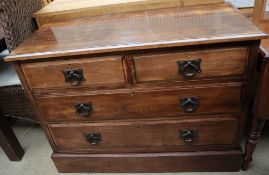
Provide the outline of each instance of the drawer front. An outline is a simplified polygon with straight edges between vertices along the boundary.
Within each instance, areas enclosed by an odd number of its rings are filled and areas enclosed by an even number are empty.
[[[162,54],[144,55],[134,55],[134,61],[136,73],[136,80],[138,83],[150,81],[172,81],[170,80],[179,81],[216,77],[242,76],[245,72],[246,62],[248,53],[248,49],[245,47],[239,48],[232,48],[213,50],[201,50],[190,52],[183,52]]]
[[[108,150],[123,149],[159,147],[193,146],[204,145],[232,145],[235,141],[238,123],[236,119],[227,117],[216,117],[218,118],[204,119],[176,120],[140,121],[134,122],[124,121],[101,123],[90,123],[68,124],[52,124],[48,125],[49,129],[57,147],[61,150],[81,150],[85,149],[100,150]]]
[[[120,91],[110,91],[105,94],[95,94],[91,95],[86,93],[82,96],[69,96],[36,98],[40,110],[46,121],[65,121],[96,120],[137,118],[170,116],[187,115],[216,114],[215,113],[240,113],[240,100],[242,85],[241,83],[234,83],[232,84],[216,84],[207,86],[187,87],[175,87],[171,89],[159,89],[143,91],[139,91],[125,90],[125,92]]]
[[[125,84],[124,70],[123,72],[122,60],[120,56],[116,56],[114,57],[88,58],[73,60],[54,61],[37,63],[30,63],[22,64],[22,68],[24,73],[31,88],[53,88],[62,87],[85,86],[96,86],[100,85],[121,84]]]

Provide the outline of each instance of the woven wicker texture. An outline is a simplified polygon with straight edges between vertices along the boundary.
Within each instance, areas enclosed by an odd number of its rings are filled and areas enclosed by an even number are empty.
[[[0,39],[4,38],[4,33],[3,29],[1,25],[1,20],[0,23]]]
[[[1,25],[1,20],[0,23],[0,60],[2,56],[1,57],[1,53],[6,47],[4,39],[4,33],[3,29]]]
[[[9,116],[13,117],[26,119],[28,120],[37,121],[32,108],[29,100],[26,95],[22,86],[10,86],[8,87],[1,87],[0,90],[0,104],[2,111],[5,116]]]
[[[0,107],[3,112],[4,116],[10,116],[18,118],[22,118],[24,119],[37,121],[35,117],[34,113],[29,100],[19,80],[15,70],[12,64],[5,63],[0,60]]]
[[[33,18],[32,20],[32,15],[37,11],[42,8],[43,4],[43,0],[1,0],[0,3],[0,16],[2,23],[5,35],[6,43],[9,50],[12,50],[17,46],[34,31],[37,29],[36,23],[35,22]]]
[[[39,10],[43,5],[43,0],[0,0],[0,24],[3,28],[3,32],[7,46],[9,50],[13,50],[17,46],[26,38],[37,29],[35,21],[32,18],[33,13]],[[18,118],[22,118],[30,120],[37,121],[34,115],[33,110],[27,97],[22,86],[18,85],[19,86],[9,86],[0,88],[0,105],[3,112],[5,116],[10,116]]]

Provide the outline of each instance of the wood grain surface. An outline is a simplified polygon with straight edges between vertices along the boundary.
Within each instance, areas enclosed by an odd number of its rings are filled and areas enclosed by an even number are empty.
[[[65,121],[65,122],[72,121],[93,121],[104,120],[129,119],[158,118],[168,116],[175,117],[179,115],[183,116],[188,115],[192,118],[196,118],[193,115],[228,113],[239,114],[241,109],[241,97],[242,83],[229,83],[225,84],[218,84],[196,85],[195,87],[189,86],[178,86],[167,88],[150,89],[150,88],[141,90],[137,89],[121,90],[114,91],[114,90],[104,92],[99,90],[95,93],[88,91],[80,91],[81,95],[71,94],[65,94],[64,91],[53,97],[53,95],[41,98],[36,98],[40,110],[46,121],[54,122]],[[199,105],[195,111],[189,113],[184,111],[184,109],[180,107],[180,98],[200,97]],[[93,112],[86,116],[81,116],[76,113],[75,106],[77,104],[84,104],[86,103],[91,103],[93,107]]]
[[[102,16],[94,18],[85,18],[65,21],[49,26],[45,26],[41,28],[10,54],[4,61],[12,61],[36,59],[47,58],[62,56],[68,56],[80,54],[106,53],[110,52],[157,48],[203,44],[252,40],[258,40],[266,37],[267,35],[263,33],[244,16],[239,12],[229,5],[226,4],[210,5],[190,6],[182,8],[176,8],[151,10],[136,12],[122,13],[106,16]]]
[[[259,85],[257,90],[255,108],[254,106],[254,111],[253,113],[256,118],[267,120],[269,119],[269,109],[268,105],[269,97],[269,69],[268,58],[265,58],[263,61],[263,65],[262,65],[260,78]]]
[[[141,83],[149,81],[170,81],[174,80],[181,81],[191,80],[204,78],[224,77],[239,76],[243,76],[245,73],[245,68],[247,60],[249,49],[246,47],[229,48],[222,47],[224,48],[208,49],[191,49],[187,52],[178,52],[160,53],[156,52],[153,54],[149,54],[145,55],[141,54],[133,55],[134,66],[135,68],[136,82]],[[179,72],[178,61],[185,61],[198,60],[199,58],[201,61],[200,66],[201,72],[192,77],[187,77]]]
[[[260,39],[268,37],[236,9],[226,4],[205,5],[122,13],[93,17],[66,20],[43,26],[4,60],[9,61],[14,61],[17,71],[34,106],[35,111],[48,138],[54,152],[53,159],[60,172],[165,172],[188,171],[235,171],[239,169],[242,158],[240,147],[243,132],[250,104],[254,96],[256,84],[255,76],[257,65],[257,58]],[[189,62],[196,59],[201,59],[201,70],[191,78],[183,77],[176,62],[181,60]],[[78,85],[74,86],[67,83],[61,71],[72,69],[83,69],[85,79]],[[187,106],[196,106],[194,113],[187,113],[182,104],[184,98],[188,100]],[[89,114],[83,117],[78,109],[78,104],[86,104]],[[185,130],[188,136],[184,138],[181,132]],[[92,143],[93,135],[98,141]],[[200,99],[199,103],[192,100]],[[189,66],[193,69],[198,70],[193,66]]]
[[[56,21],[88,16],[109,15],[115,13],[134,11],[147,10],[160,8],[175,7],[179,6],[180,7],[192,5],[206,4],[211,3],[217,3],[224,2],[224,0],[202,0],[204,1],[196,0],[90,0],[92,1],[84,0],[77,0],[75,1],[71,0],[56,0],[46,6],[33,15],[36,19],[39,26],[41,26],[51,22],[52,21]]]
[[[192,119],[178,120],[179,119],[168,120],[132,121],[100,122],[96,123],[92,123],[52,124],[48,125],[51,134],[54,139],[56,145],[60,150],[68,150],[72,152],[72,150],[88,150],[89,153],[95,150],[102,150],[106,153],[120,149],[124,149],[130,152],[135,148],[143,148],[150,152],[153,147],[177,147],[187,145],[191,146],[204,145],[233,145],[235,142],[238,122],[237,119],[230,117],[213,117],[206,119]],[[181,137],[180,139],[180,130],[194,130],[197,132],[191,143],[185,143]],[[101,140],[99,144],[93,145],[85,139],[85,135],[90,133],[101,133]],[[169,152],[169,149],[165,150]]]
[[[206,172],[210,171],[215,172],[220,171],[224,172],[231,171],[239,171],[241,166],[242,155],[241,150],[230,150],[226,151],[219,151],[197,152],[185,152],[163,153],[159,153],[151,154],[153,153],[143,154],[99,154],[95,155],[87,154],[53,154],[52,158],[56,166],[60,172],[68,173],[77,172],[84,172],[123,173],[131,172],[134,173],[154,173],[183,172]]]
[[[85,58],[85,57],[78,60],[66,60],[54,61],[38,63],[28,63],[22,64],[22,68],[30,86],[34,89],[37,88],[54,88],[56,87],[61,88],[68,87],[72,87],[72,85],[66,82],[64,75],[61,71],[67,70],[82,69],[85,80],[80,83],[79,86],[95,86],[102,85],[121,84],[125,84],[124,70],[122,64],[122,56],[109,56],[107,57]]]

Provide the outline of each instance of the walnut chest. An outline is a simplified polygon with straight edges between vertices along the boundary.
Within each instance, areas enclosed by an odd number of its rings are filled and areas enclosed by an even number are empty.
[[[257,27],[231,6],[226,4],[206,5],[132,12],[55,22],[42,27],[8,56],[5,60],[14,64],[53,150],[52,158],[59,172],[168,172],[191,171],[236,171],[240,169],[242,157],[240,144],[248,107],[254,92],[253,76],[256,66],[256,58],[261,38],[267,37]]]

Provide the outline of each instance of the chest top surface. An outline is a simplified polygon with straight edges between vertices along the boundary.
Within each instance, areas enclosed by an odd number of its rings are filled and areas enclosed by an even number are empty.
[[[5,61],[14,61],[46,58],[67,56],[71,56],[81,54],[91,54],[124,51],[144,49],[162,48],[166,47],[181,46],[215,43],[240,41],[249,40],[259,40],[267,36],[262,32],[250,21],[237,10],[232,7],[228,4],[221,3],[219,4],[192,6],[181,8],[171,8],[123,13],[87,18],[82,18],[54,23],[49,24],[42,27],[31,36],[8,56]]]

